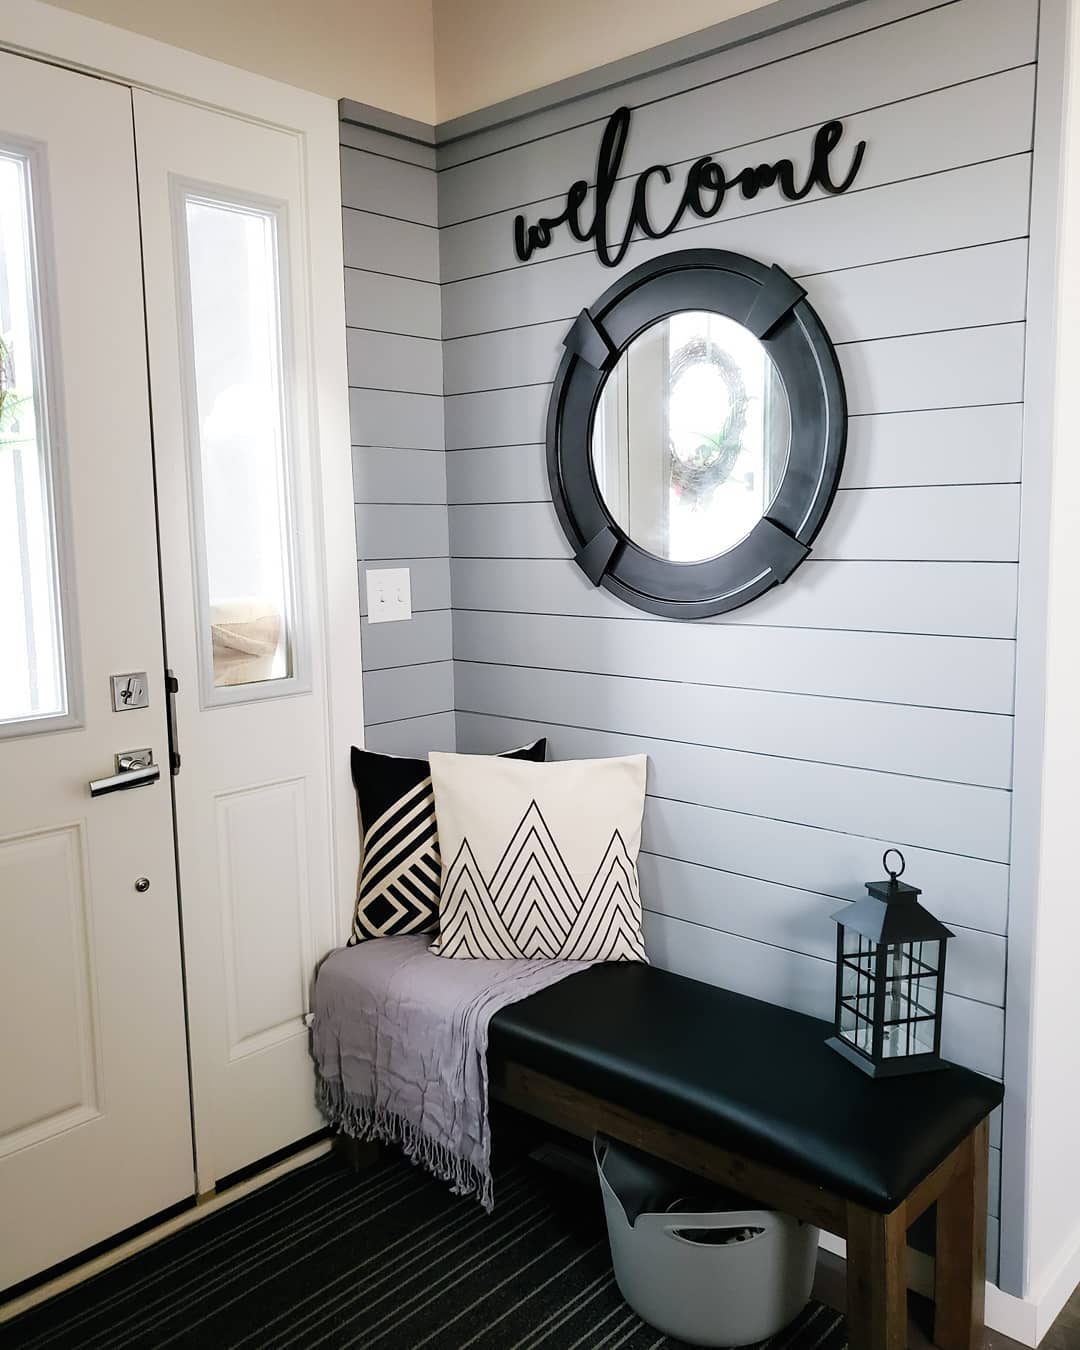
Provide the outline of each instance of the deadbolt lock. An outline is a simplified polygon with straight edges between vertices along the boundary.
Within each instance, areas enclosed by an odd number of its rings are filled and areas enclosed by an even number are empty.
[[[147,673],[143,671],[110,676],[110,682],[113,710],[117,712],[148,707],[148,690]]]

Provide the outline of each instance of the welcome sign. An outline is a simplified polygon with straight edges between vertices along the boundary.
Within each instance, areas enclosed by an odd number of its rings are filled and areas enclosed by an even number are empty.
[[[775,188],[788,201],[801,201],[817,188],[831,195],[844,193],[853,185],[861,169],[867,142],[857,142],[842,177],[835,165],[844,129],[841,120],[828,121],[817,130],[812,143],[810,168],[800,184],[792,160],[785,158],[744,168],[729,175],[726,168],[707,154],[690,164],[680,202],[670,220],[657,224],[651,219],[647,199],[650,182],[655,179],[669,185],[674,180],[671,168],[661,164],[651,165],[636,177],[627,222],[614,239],[610,214],[611,197],[615,190],[631,124],[631,109],[622,106],[613,113],[605,128],[599,147],[591,221],[582,216],[591,189],[585,179],[574,182],[567,192],[565,207],[557,217],[542,217],[531,225],[522,214],[514,220],[514,248],[518,260],[524,262],[551,243],[554,231],[564,225],[575,240],[592,242],[599,261],[608,268],[620,264],[637,230],[647,238],[662,239],[674,231],[687,213],[706,220],[720,213],[730,192],[738,191],[744,199],[752,199],[765,190]]]

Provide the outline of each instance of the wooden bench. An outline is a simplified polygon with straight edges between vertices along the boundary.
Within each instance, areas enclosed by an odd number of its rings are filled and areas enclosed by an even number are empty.
[[[988,1117],[1003,1097],[1001,1084],[959,1067],[898,1079],[870,1080],[825,1045],[828,1023],[647,966],[607,965],[591,968],[496,1014],[490,1026],[488,1061],[492,1096],[515,1108],[586,1139],[600,1131],[846,1239],[849,1350],[903,1350],[907,1343],[906,1237],[909,1224],[936,1203],[935,1341],[942,1350],[974,1350],[982,1344],[985,1267]]]

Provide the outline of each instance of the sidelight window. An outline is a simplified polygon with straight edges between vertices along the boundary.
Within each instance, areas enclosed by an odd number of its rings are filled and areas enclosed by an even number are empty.
[[[204,700],[209,703],[235,700],[225,690],[243,688],[240,698],[284,691],[297,674],[296,601],[282,303],[282,222],[278,210],[188,190],[182,194],[182,222],[186,247],[191,408],[189,446],[201,594]]]

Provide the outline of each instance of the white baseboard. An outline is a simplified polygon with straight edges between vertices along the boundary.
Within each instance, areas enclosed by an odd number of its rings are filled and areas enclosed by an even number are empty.
[[[1034,1301],[1037,1310],[1036,1319],[1036,1331],[1039,1339],[1045,1336],[1074,1291],[1080,1284],[1080,1230],[1074,1233],[1072,1244],[1054,1273],[1044,1281],[1037,1297]]]
[[[1038,1307],[1034,1302],[1007,1294],[995,1285],[987,1283],[985,1319],[987,1326],[1010,1337],[1025,1346],[1036,1347],[1042,1335],[1038,1332]]]
[[[1050,1329],[1074,1291],[1080,1284],[1080,1231],[1074,1236],[1074,1246],[1062,1260],[1057,1269],[1035,1294],[1018,1299],[993,1285],[987,1285],[986,1319],[987,1325],[1029,1347],[1037,1347]]]
[[[1052,1297],[1050,1291],[1040,1302],[1012,1297],[988,1281],[986,1288],[985,1320],[988,1327],[1034,1349],[1051,1325],[1080,1279],[1079,1273],[1055,1305],[1059,1290],[1070,1277],[1064,1274],[1054,1281]],[[934,1264],[932,1258],[923,1253],[908,1249],[908,1285],[917,1293],[932,1299]],[[823,1250],[846,1259],[846,1242],[822,1231],[819,1244]],[[1076,1258],[1080,1265],[1080,1249]]]
[[[846,1241],[827,1232],[822,1229],[819,1234],[819,1247],[827,1251],[846,1260]]]

